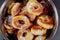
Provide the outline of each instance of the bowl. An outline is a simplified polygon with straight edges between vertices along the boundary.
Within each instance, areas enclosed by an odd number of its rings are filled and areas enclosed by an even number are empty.
[[[58,23],[59,25],[58,21],[59,23],[58,19],[58,15],[56,7],[53,2],[52,0],[47,0],[49,3],[50,3],[53,14],[53,17],[55,25],[51,33],[47,39],[45,40],[50,40],[54,38],[52,37],[54,37],[56,33],[58,28]],[[13,1],[11,0],[5,0],[3,4],[0,9],[0,29],[2,32],[4,36],[5,40],[9,40],[6,36],[6,35],[2,29],[3,27],[2,26],[3,22],[2,22],[4,14],[5,15],[7,8],[7,6]],[[46,0],[45,0],[45,1],[46,1]]]

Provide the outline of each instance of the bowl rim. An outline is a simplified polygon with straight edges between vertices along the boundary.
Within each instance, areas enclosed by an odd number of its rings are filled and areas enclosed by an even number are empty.
[[[58,15],[58,13],[56,7],[53,2],[52,0],[48,0],[53,8],[54,12],[55,12],[56,20],[56,27],[54,32],[51,38],[51,36],[46,40],[50,40],[53,39],[53,38],[55,35],[57,31],[59,22]],[[5,0],[0,9],[0,27],[2,23],[1,20],[1,15],[4,8],[9,0]],[[7,40],[7,39],[4,35],[4,39]],[[1,30],[1,29],[0,28],[0,30]],[[3,33],[2,32],[2,34],[3,34]]]

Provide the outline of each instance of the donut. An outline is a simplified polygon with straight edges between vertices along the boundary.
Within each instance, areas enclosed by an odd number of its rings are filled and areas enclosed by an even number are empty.
[[[14,29],[13,28],[13,27],[7,24],[4,24],[4,26],[6,29],[6,30],[9,34],[13,34]]]
[[[36,1],[38,0],[32,0],[34,1],[31,0],[29,1],[28,2],[26,6],[27,11],[31,14],[37,16],[41,14],[42,14],[44,7],[42,6],[43,5],[38,2]]]
[[[15,3],[11,10],[11,12],[12,16],[16,16],[20,11],[22,6],[22,3],[17,3],[19,2]]]
[[[13,1],[8,7],[8,14],[11,14],[11,10],[15,3]]]
[[[41,15],[43,16],[38,17],[37,22],[37,24],[47,29],[52,29],[53,27],[53,21],[51,17],[46,15]]]
[[[14,33],[14,29],[6,29],[6,30],[9,34],[13,34]]]
[[[17,29],[26,29],[30,27],[31,25],[31,23],[27,17],[23,15],[18,15],[20,16],[16,16],[12,18],[12,26]]]
[[[14,29],[12,29],[14,28],[7,24],[4,24],[4,26],[6,29],[6,30],[9,34],[13,34]]]
[[[48,30],[38,25],[34,25],[33,27],[32,25],[31,32],[32,34],[37,35],[45,35],[47,31]]]
[[[36,16],[34,15],[32,15],[28,13],[29,14],[26,13],[25,15],[28,17],[31,22],[33,22],[35,20]]]
[[[6,29],[13,29],[12,24],[11,26],[12,22],[11,24],[12,16],[8,16],[8,18],[7,16],[4,22],[4,24],[3,24]]]
[[[18,40],[32,40],[34,36],[33,35],[29,30],[20,30],[19,32],[18,30],[17,36]]]
[[[13,27],[9,26],[11,25],[5,24],[4,23],[4,27],[7,29],[13,29]]]
[[[46,36],[39,36],[34,39],[36,40],[46,40]]]
[[[24,10],[20,13],[18,14],[22,15],[26,15],[30,21],[34,21],[36,17],[36,16],[29,13],[28,12],[27,10]]]
[[[13,27],[6,23],[4,23],[4,28],[5,26],[6,30],[9,34],[13,34],[14,29],[13,28]]]

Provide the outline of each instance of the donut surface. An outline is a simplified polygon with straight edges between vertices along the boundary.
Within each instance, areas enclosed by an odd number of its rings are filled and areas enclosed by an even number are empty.
[[[31,25],[31,24],[28,18],[27,17],[23,15],[18,15],[20,16],[16,16],[12,18],[12,26],[17,29],[26,29],[30,27]]]
[[[53,22],[52,18],[46,15],[41,15],[43,16],[38,17],[37,22],[37,24],[47,29],[52,29],[53,27]]]

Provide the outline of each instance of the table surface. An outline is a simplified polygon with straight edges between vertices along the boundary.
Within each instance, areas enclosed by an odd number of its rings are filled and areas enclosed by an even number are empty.
[[[60,0],[53,0],[54,3],[57,9],[58,12],[58,14],[60,18]],[[57,33],[55,34],[54,38],[52,40],[60,40],[60,27],[58,27]],[[4,38],[0,30],[0,40],[5,40],[3,38]],[[0,7],[3,4],[4,0],[0,0]],[[59,21],[59,24],[60,24],[60,21]],[[60,19],[59,19],[60,20]],[[60,26],[60,25],[59,26]]]

